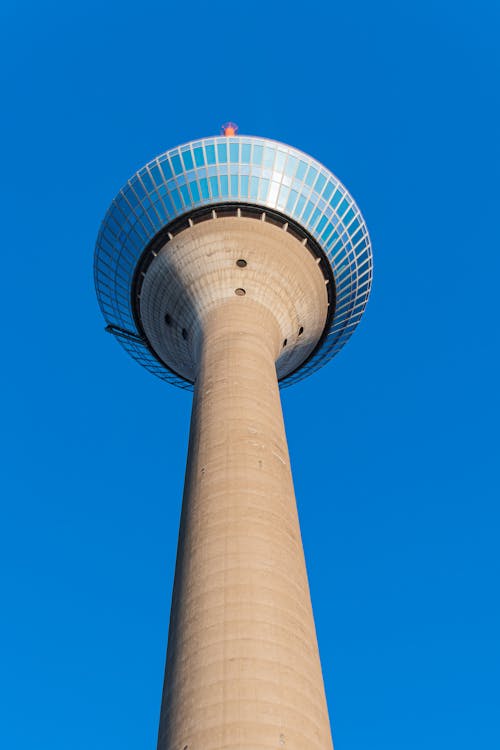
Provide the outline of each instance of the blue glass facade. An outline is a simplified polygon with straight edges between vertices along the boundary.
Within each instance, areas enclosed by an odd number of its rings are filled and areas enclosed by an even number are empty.
[[[352,197],[335,176],[310,157],[286,145],[261,138],[241,136],[204,138],[170,150],[138,171],[119,192],[107,212],[98,235],[95,257],[95,280],[98,298],[104,317],[124,347],[139,363],[164,380],[190,390],[192,385],[172,373],[153,356],[139,336],[132,313],[131,290],[135,269],[144,250],[155,235],[172,221],[200,207],[231,203],[249,203],[277,211],[301,225],[322,247],[331,264],[336,287],[336,308],[330,327],[320,349],[301,369],[281,381],[281,386],[286,386],[303,378],[323,365],[341,349],[359,322],[368,298],[372,277],[372,256],[369,235],[363,218]]]

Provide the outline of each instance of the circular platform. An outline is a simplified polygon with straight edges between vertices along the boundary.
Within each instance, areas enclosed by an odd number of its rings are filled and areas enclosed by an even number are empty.
[[[369,294],[372,275],[371,245],[366,225],[350,194],[332,174],[313,159],[290,147],[268,140],[243,136],[222,136],[196,141],[166,152],[135,174],[111,204],[100,229],[95,253],[95,280],[99,302],[109,330],[138,362],[162,379],[191,390],[194,377],[192,343],[202,311],[226,295],[251,296],[276,306],[285,345],[276,365],[281,387],[296,382],[322,366],[338,352],[358,324]],[[195,268],[196,286],[186,293]],[[262,246],[261,253],[251,242],[252,233]],[[212,242],[217,261],[214,266],[208,245]],[[283,288],[279,300],[270,289]],[[186,273],[186,279],[179,280],[178,273]],[[192,264],[184,262],[190,253]]]
[[[138,303],[137,319],[153,351],[176,374],[190,382],[195,380],[199,362],[199,342],[203,334],[204,322],[213,309],[238,296],[243,311],[249,301],[266,308],[276,321],[280,332],[280,346],[276,361],[278,378],[284,378],[300,368],[312,353],[320,340],[327,320],[329,305],[327,287],[330,281],[323,273],[317,258],[294,236],[285,229],[265,221],[265,217],[219,216],[213,216],[188,227],[167,241],[159,250],[150,264],[137,291]]]

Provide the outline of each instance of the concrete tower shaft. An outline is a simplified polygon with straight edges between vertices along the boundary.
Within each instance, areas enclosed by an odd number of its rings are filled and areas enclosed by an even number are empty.
[[[199,366],[197,373],[175,579],[158,744],[158,750],[230,750],[259,750],[288,747],[298,750],[328,750],[332,743],[276,374],[276,364],[283,346],[283,331],[274,313],[262,302],[234,295],[208,310],[198,342]]]

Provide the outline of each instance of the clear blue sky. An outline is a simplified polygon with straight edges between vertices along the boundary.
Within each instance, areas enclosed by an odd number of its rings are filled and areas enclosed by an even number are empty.
[[[8,750],[154,750],[155,746],[191,397],[144,372],[104,331],[93,288],[92,255],[100,220],[120,185],[147,160],[182,141],[217,133],[223,120],[236,120],[241,132],[279,139],[309,152],[339,176],[359,202],[371,231],[375,256],[375,285],[364,319],[348,345],[327,368],[282,395],[336,750],[432,750],[500,747],[499,707],[498,272],[500,7],[497,2],[396,1],[211,3],[113,2],[35,3],[5,0],[0,11],[3,274],[2,463],[0,661],[0,746]]]

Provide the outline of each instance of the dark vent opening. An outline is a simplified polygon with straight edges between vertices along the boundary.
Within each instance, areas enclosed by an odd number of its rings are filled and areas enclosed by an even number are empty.
[[[266,222],[279,227],[282,228],[284,225],[284,223],[280,216],[275,216],[271,213],[266,213]]]
[[[233,216],[237,215],[237,207],[233,205],[217,205],[217,216],[220,217],[229,216]]]

